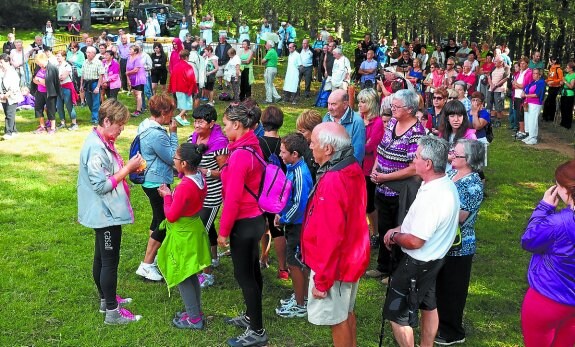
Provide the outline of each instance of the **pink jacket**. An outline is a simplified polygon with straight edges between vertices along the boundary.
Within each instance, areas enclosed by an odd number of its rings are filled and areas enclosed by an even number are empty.
[[[121,88],[120,71],[120,66],[118,62],[114,59],[113,58],[110,64],[104,61],[103,63],[106,71],[106,77],[105,77],[109,84],[109,89],[116,89]]]
[[[384,134],[384,129],[383,122],[380,116],[372,119],[366,127],[366,134],[365,155],[362,164],[362,169],[365,176],[370,176],[372,170],[376,159],[378,146],[382,139]]]
[[[256,217],[263,213],[256,200],[246,189],[244,185],[248,187],[251,191],[257,194],[262,178],[264,167],[260,162],[250,151],[241,149],[239,147],[251,147],[255,150],[263,157],[259,142],[253,131],[251,129],[248,133],[228,145],[229,153],[228,159],[222,170],[221,176],[222,184],[223,208],[220,223],[219,236],[228,237],[236,220]]]

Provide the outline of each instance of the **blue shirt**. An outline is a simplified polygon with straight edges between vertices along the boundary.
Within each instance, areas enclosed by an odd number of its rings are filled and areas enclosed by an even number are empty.
[[[302,48],[300,53],[300,57],[302,62],[302,65],[305,67],[311,67],[313,64],[313,52],[309,47],[306,51]]]
[[[159,24],[164,24],[166,23],[167,15],[164,13],[157,13],[156,18]]]
[[[371,81],[375,82],[375,77],[377,72],[377,68],[378,62],[372,58],[371,62],[368,60],[363,61],[361,64],[360,68],[366,70],[375,69],[372,73],[368,74],[361,75],[361,82],[364,83],[367,81]]]
[[[287,170],[286,177],[292,184],[292,188],[289,199],[284,209],[280,214],[280,223],[285,224],[302,224],[307,206],[308,197],[313,187],[313,183],[311,174],[303,157],[295,164],[287,164]]]
[[[379,63],[382,65],[383,65],[387,64],[388,60],[387,52],[388,50],[388,46],[378,46],[375,52],[375,55],[378,62]]]
[[[324,43],[325,45],[324,41],[320,40],[317,40],[313,43],[312,48],[313,49],[323,49]]]
[[[490,112],[485,109],[481,109],[478,113],[478,117],[487,121],[487,123],[490,123]],[[481,129],[476,131],[476,135],[477,139],[484,138],[486,137],[486,132],[485,127]],[[474,123],[473,122],[473,118],[472,115],[468,112],[468,116],[470,124]]]
[[[361,166],[365,153],[366,134],[365,125],[363,119],[359,115],[359,113],[354,112],[349,106],[348,108],[343,116],[340,120],[339,124],[340,124],[345,128],[351,139],[351,142],[354,149],[354,156],[358,161]],[[333,117],[328,113],[323,117],[323,122],[330,122],[334,121]]]

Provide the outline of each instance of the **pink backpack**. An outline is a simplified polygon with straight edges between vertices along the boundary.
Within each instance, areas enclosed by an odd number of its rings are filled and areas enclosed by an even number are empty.
[[[291,193],[292,185],[291,181],[287,179],[286,175],[279,166],[268,163],[251,147],[238,147],[252,153],[260,162],[264,167],[264,171],[258,194],[257,195],[253,192],[245,185],[246,190],[255,198],[258,203],[258,205],[263,211],[276,214],[281,212],[286,205]]]

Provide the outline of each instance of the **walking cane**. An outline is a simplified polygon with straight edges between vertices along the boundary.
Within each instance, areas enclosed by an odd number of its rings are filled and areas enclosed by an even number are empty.
[[[389,277],[388,282],[386,290],[386,299],[389,292],[391,276],[393,269],[396,248],[392,245],[390,252],[390,256]],[[385,327],[385,299],[382,306],[382,320],[379,338],[379,347],[383,346],[384,333]],[[380,247],[385,247],[385,245],[380,245]]]

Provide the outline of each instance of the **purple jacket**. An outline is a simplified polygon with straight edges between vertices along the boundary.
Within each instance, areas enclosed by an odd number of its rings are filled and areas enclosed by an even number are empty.
[[[522,239],[522,247],[533,254],[528,271],[528,280],[530,287],[539,293],[555,301],[566,305],[575,306],[575,213],[569,206],[557,213],[552,205],[541,201],[534,210]]]

